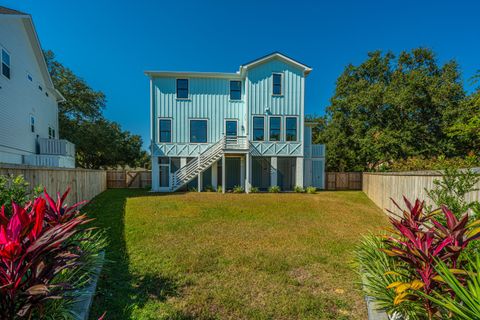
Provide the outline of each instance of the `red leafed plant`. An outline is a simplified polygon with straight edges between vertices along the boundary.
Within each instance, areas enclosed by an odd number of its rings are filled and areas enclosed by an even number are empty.
[[[62,270],[74,267],[78,256],[76,248],[67,241],[79,231],[79,226],[88,222],[86,216],[81,214],[72,207],[63,207],[63,201],[68,193],[68,189],[64,197],[59,197],[56,203],[45,193],[48,203],[40,197],[22,207],[13,202],[11,213],[6,214],[3,206],[0,211],[0,319],[5,320],[24,318],[31,318],[33,312],[38,313],[43,303],[49,299],[58,297],[61,292],[68,288],[68,284],[52,284],[52,279]]]
[[[386,237],[385,242],[388,247],[384,250],[389,256],[396,257],[404,262],[407,270],[403,270],[402,275],[409,275],[410,282],[395,281],[387,287],[395,289],[396,295],[394,303],[398,304],[406,300],[419,299],[414,291],[421,290],[428,295],[434,290],[442,289],[435,268],[437,261],[442,261],[449,267],[454,269],[458,267],[457,263],[461,252],[467,246],[470,241],[477,239],[480,235],[478,231],[470,231],[473,224],[478,224],[478,222],[468,225],[468,212],[459,219],[445,206],[440,209],[428,214],[424,213],[424,203],[416,200],[414,206],[404,197],[407,210],[403,210],[403,215],[395,217],[391,216],[390,221],[394,229],[392,235]],[[437,310],[428,299],[424,299],[423,303],[430,320]],[[441,212],[444,216],[446,221],[445,226],[436,220],[435,216]]]

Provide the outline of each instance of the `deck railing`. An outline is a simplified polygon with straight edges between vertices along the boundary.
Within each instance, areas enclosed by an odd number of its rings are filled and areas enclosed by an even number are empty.
[[[43,155],[58,155],[74,157],[75,155],[75,145],[67,140],[61,139],[56,139],[38,138],[39,149],[39,153]]]

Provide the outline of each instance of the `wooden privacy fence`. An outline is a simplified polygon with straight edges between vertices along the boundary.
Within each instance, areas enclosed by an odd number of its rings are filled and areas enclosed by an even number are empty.
[[[145,188],[151,186],[151,171],[134,171],[116,170],[107,171],[106,177],[107,181],[107,188]]]
[[[403,205],[403,195],[412,202],[416,199],[425,200],[427,204],[433,204],[427,196],[425,189],[429,190],[435,187],[433,183],[435,179],[441,179],[442,175],[437,172],[422,171],[424,172],[376,173],[363,173],[363,191],[374,203],[382,209],[387,209],[395,212],[397,209],[389,198],[394,199],[398,204]],[[469,201],[480,200],[480,191],[468,193],[466,199]],[[475,187],[480,190],[480,181]]]
[[[50,194],[62,193],[69,187],[72,189],[67,199],[68,204],[73,204],[85,200],[90,200],[102,192],[106,190],[106,172],[101,170],[72,169],[60,168],[49,168],[11,165],[1,164],[0,167],[0,175],[13,175],[15,176],[22,175],[29,184],[31,188],[41,185],[46,188]]]
[[[326,172],[326,190],[362,190],[362,172]]]

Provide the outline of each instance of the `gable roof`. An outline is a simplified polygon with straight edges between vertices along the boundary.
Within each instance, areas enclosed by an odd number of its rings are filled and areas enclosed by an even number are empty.
[[[271,53],[264,56],[248,62],[240,66],[240,71],[243,72],[243,71],[255,66],[266,62],[275,59],[280,59],[301,69],[303,69],[304,73],[305,76],[309,74],[312,70],[312,68],[307,65],[300,62],[292,58],[291,58],[284,54],[277,51],[272,53]]]
[[[32,18],[29,14],[25,13],[12,9],[0,6],[0,15],[11,15],[17,17],[22,20],[24,26],[27,33],[28,38],[33,49],[36,60],[41,72],[47,87],[55,94],[58,102],[64,101],[65,99],[58,90],[54,88],[53,82],[48,71],[48,69],[38,36],[35,28],[33,22]]]

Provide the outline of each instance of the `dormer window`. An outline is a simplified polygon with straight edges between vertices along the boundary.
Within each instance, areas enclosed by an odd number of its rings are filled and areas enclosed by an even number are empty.
[[[176,82],[176,95],[177,99],[188,99],[189,93],[189,80],[187,79],[177,79]]]
[[[282,95],[283,93],[283,86],[282,82],[283,78],[283,74],[279,73],[273,73],[272,78],[272,91],[273,95]]]
[[[10,55],[6,50],[2,49],[1,52],[1,71],[2,75],[9,79],[11,78],[10,56]]]

